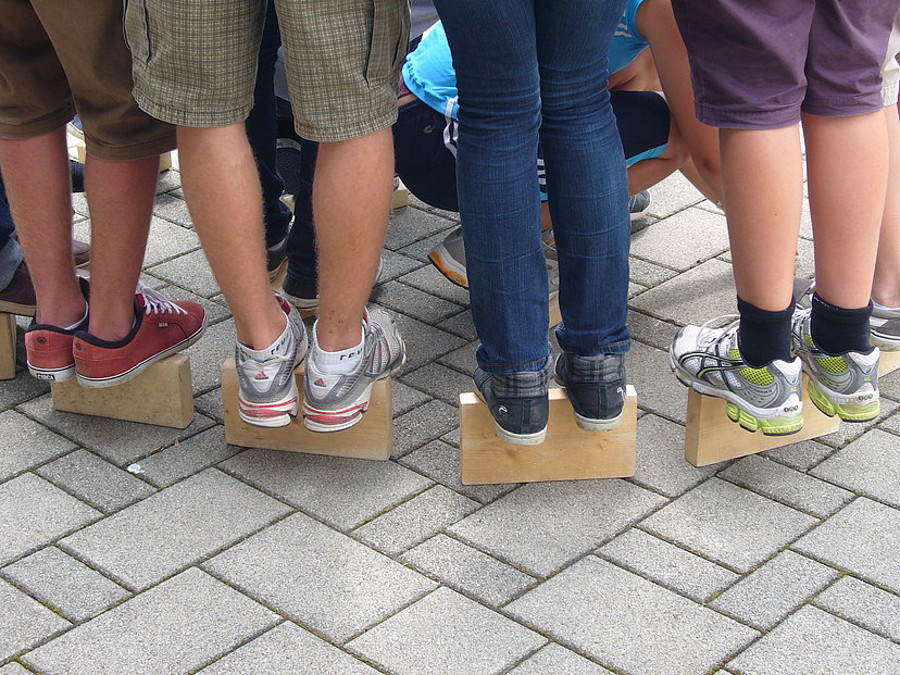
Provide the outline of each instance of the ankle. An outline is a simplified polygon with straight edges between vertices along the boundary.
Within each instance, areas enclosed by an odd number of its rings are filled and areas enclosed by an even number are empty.
[[[263,321],[246,320],[250,317],[243,317],[242,321],[235,315],[237,339],[239,344],[251,350],[262,351],[269,349],[284,333],[288,325],[288,318],[276,298],[272,295],[272,301],[266,309],[266,315]]]

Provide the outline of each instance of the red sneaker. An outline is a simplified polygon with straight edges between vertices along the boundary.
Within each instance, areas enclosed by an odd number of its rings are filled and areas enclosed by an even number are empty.
[[[190,301],[172,302],[159,293],[141,285],[136,296],[136,322],[131,332],[121,341],[105,341],[82,330],[76,334],[73,344],[75,367],[79,385],[95,388],[114,386],[128,381],[164,357],[187,348],[200,338],[206,328],[206,311],[200,304]]]
[[[75,375],[75,362],[73,354],[73,343],[75,332],[87,327],[87,318],[75,329],[68,330],[51,325],[39,324],[33,324],[26,329],[25,334],[26,360],[29,373],[36,379],[59,382],[69,379]]]

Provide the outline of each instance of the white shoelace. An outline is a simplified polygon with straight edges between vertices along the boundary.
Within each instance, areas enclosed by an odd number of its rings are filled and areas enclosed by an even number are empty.
[[[171,301],[165,296],[159,292],[145,285],[143,282],[139,281],[136,292],[143,296],[145,305],[145,312],[149,314],[154,314],[166,312],[173,312],[183,314],[189,314],[186,310]]]

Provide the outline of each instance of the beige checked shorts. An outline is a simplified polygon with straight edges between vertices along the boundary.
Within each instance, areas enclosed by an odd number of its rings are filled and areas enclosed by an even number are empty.
[[[389,127],[396,120],[397,73],[405,55],[408,36],[409,12],[407,0],[275,0],[283,41],[289,86],[298,135],[320,142],[338,141],[363,136]],[[199,127],[222,126],[243,122],[252,107],[258,50],[265,13],[265,0],[126,0],[126,37],[134,59],[135,97],[143,111],[172,124]]]

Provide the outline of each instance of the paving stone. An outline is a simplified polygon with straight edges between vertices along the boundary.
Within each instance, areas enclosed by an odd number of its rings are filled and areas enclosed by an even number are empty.
[[[679,496],[712,475],[719,467],[715,465],[704,467],[694,467],[684,459],[684,427],[652,414],[648,414],[640,418],[637,425],[638,433],[636,472],[632,480],[636,483],[672,497]]]
[[[869,675],[893,675],[900,671],[900,646],[872,634],[814,607],[805,607],[737,657],[729,666],[743,675],[785,675],[797,673],[865,673]]]
[[[631,281],[635,282],[649,288],[654,287],[677,275],[676,271],[660,265],[644,260],[637,258],[631,258],[629,262],[629,272]]]
[[[12,410],[0,413],[0,436],[3,440],[0,450],[0,482],[64,454],[77,447],[69,440],[56,434],[21,414]]]
[[[627,531],[599,549],[597,553],[603,558],[702,603],[709,599],[712,595],[723,590],[739,579],[739,575],[635,528]]]
[[[394,421],[394,446],[393,457],[399,457],[429,442],[458,427],[459,423],[459,414],[457,408],[441,401],[433,400],[398,417]]]
[[[289,622],[285,622],[198,672],[205,675],[376,675],[378,671],[312,634]]]
[[[469,293],[467,289],[452,283],[439,272],[434,266],[429,264],[421,267],[409,273],[402,276],[399,280],[404,284],[411,286],[431,295],[463,307],[469,307]]]
[[[354,536],[361,541],[390,555],[397,555],[438,532],[447,526],[458,521],[479,507],[478,503],[454,492],[442,485],[435,485],[408,501],[404,502],[353,531]]]
[[[214,658],[233,649],[253,636],[277,623],[278,617],[270,611],[197,569],[189,569],[57,638],[24,656],[23,661],[37,670],[72,675],[103,675],[177,673],[191,672]]]
[[[900,511],[864,498],[859,498],[795,543],[792,548],[827,563],[848,571],[900,594],[900,556],[896,555],[900,547]]]
[[[550,643],[508,673],[511,675],[600,675],[613,672],[555,643]]]
[[[419,570],[437,579],[443,584],[449,586],[489,604],[498,607],[509,601],[528,587],[536,583],[536,579],[476,549],[443,534],[438,534],[404,554],[403,559]]]
[[[594,557],[589,557],[576,563],[507,606],[508,613],[607,665],[622,672],[645,675],[706,672],[757,637],[757,632],[640,577]]]
[[[383,266],[382,273],[378,278],[384,282],[396,279],[412,271],[424,266],[422,262],[392,251],[388,249],[384,249],[382,253]]]
[[[460,478],[460,464],[459,449],[450,445],[444,440],[435,440],[402,457],[399,461],[402,465],[407,466],[452,489],[457,492],[482,503],[488,503],[514,489],[515,484],[478,485],[470,486],[462,485]]]
[[[202,338],[185,352],[191,359],[192,379],[192,388],[195,395],[221,385],[220,372],[221,366],[225,359],[233,357],[236,343],[236,334],[233,320],[230,319],[208,327]]]
[[[143,266],[149,267],[161,262],[183,254],[187,251],[196,250],[200,247],[199,238],[195,232],[157,217],[152,217]]]
[[[100,574],[54,547],[47,547],[4,568],[0,574],[43,602],[55,608],[71,621],[80,622],[96,615],[130,595],[126,590]]]
[[[748,456],[738,461],[719,473],[720,477],[815,516],[825,518],[838,510],[855,497],[852,493],[839,488],[760,456]]]
[[[655,216],[662,218],[682,210],[688,207],[704,203],[703,195],[680,173],[676,172],[654,186],[651,191],[652,199],[650,213]]]
[[[772,459],[800,471],[806,472],[835,452],[834,448],[814,440],[809,440],[792,444],[761,453],[760,456]]]
[[[267,606],[333,640],[346,641],[434,588],[434,582],[303,514],[294,514],[211,559],[203,567]]]
[[[154,493],[155,489],[143,481],[86,450],[79,449],[38,469],[36,473],[107,514],[121,509]]]
[[[385,243],[386,248],[396,251],[423,239],[447,232],[458,224],[439,215],[411,208],[392,211]]]
[[[201,249],[182,255],[174,259],[148,268],[148,273],[154,276],[191,291],[202,297],[210,298],[219,293],[220,289],[214,277],[205,255]]]
[[[0,606],[3,610],[0,614],[0,660],[4,660],[16,654],[29,649],[60,631],[66,630],[71,624],[8,583],[0,581]]]
[[[428,479],[392,462],[373,462],[296,453],[248,450],[221,464],[223,468],[243,480],[344,530],[352,529],[431,485]]]
[[[900,413],[895,412],[878,426],[885,431],[890,431],[896,434],[900,434]]]
[[[849,576],[844,576],[814,599],[817,606],[862,626],[870,631],[898,642],[900,638],[900,597]]]
[[[631,301],[632,306],[641,311],[662,320],[674,322],[680,325],[702,323],[718,316],[735,312],[736,292],[734,288],[731,265],[714,258],[642,294]]]
[[[84,560],[133,590],[142,590],[254,532],[288,512],[289,508],[254,489],[215,470],[207,470],[100,521],[61,541],[60,545],[63,549]]]
[[[19,409],[43,424],[74,440],[77,444],[89,449],[101,457],[118,466],[125,466],[179,440],[189,437],[211,426],[214,422],[202,415],[196,415],[190,426],[183,430],[56,411],[52,407],[52,401],[49,395],[22,404]]]
[[[766,630],[771,629],[808,599],[834,580],[839,575],[836,571],[815,561],[788,550],[780,553],[711,602],[709,606],[739,619],[755,627]]]
[[[393,412],[394,418],[415,408],[432,399],[426,394],[405,384],[397,379],[392,379]]]
[[[443,330],[454,334],[467,340],[477,340],[477,332],[474,327],[472,318],[471,311],[467,309],[462,312],[439,323],[438,327]]]
[[[34,378],[23,368],[17,372],[15,379],[8,381],[4,381],[0,389],[0,410],[4,410],[26,401],[37,397],[50,391],[48,383]],[[24,358],[24,347],[17,346],[17,352],[20,363]],[[18,340],[22,339],[20,334]]]
[[[396,317],[407,348],[407,362],[402,371],[404,373],[412,371],[466,344],[466,340],[423,323],[410,317],[401,315]]]
[[[23,666],[15,662],[9,662],[7,665],[0,667],[0,675],[31,675],[31,671],[29,671]]]
[[[212,466],[233,456],[240,451],[234,446],[227,445],[224,434],[224,427],[218,425],[154,454],[140,462],[140,474],[143,479],[158,487],[167,487],[208,467]]]
[[[425,263],[429,263],[428,253],[440,244],[447,235],[453,228],[448,229],[429,236],[412,243],[400,249],[399,252],[406,256]]]
[[[177,224],[184,226],[191,226],[192,223],[186,201],[181,197],[171,194],[163,194],[156,197],[153,210],[154,215]]]
[[[397,675],[415,675],[421,673],[440,673],[448,675],[478,675],[503,672],[521,658],[546,642],[542,636],[470,600],[450,589],[440,588],[349,643],[348,647]]]
[[[383,284],[378,295],[378,303],[392,311],[398,312],[428,324],[434,324],[461,312],[464,308],[457,304],[429,294],[398,281],[393,281]]]
[[[458,406],[460,393],[473,391],[474,385],[471,375],[465,374],[438,363],[431,363],[404,375],[403,381],[452,406]]]
[[[900,440],[892,434],[875,429],[859,438],[812,470],[812,474],[862,494],[900,508]]]
[[[47,544],[61,536],[99,518],[101,513],[72,497],[45,480],[32,474],[25,474],[0,484],[0,565]]]
[[[664,351],[668,350],[678,329],[675,325],[660,320],[636,310],[629,310],[628,321],[633,340],[640,342]]]
[[[842,448],[872,429],[891,416],[898,408],[897,404],[892,401],[882,398],[881,403],[881,411],[878,417],[874,420],[858,423],[849,423],[841,424],[838,430],[834,433],[819,437],[819,441],[835,448]]]
[[[627,379],[635,388],[638,398],[638,406],[642,409],[684,424],[686,420],[687,396],[688,390],[670,370],[668,353],[633,341],[631,350],[626,357]]]
[[[643,521],[642,528],[677,543],[690,550],[744,573],[767,559],[819,522],[817,519],[716,478],[712,478]]]
[[[582,481],[547,483],[533,483],[520,487],[449,528],[454,534],[503,560],[537,574],[546,576],[603,542],[663,503],[663,498],[621,480],[610,479],[599,481]]]
[[[690,209],[674,215],[643,229],[632,236],[630,253],[634,257],[683,272],[702,262],[726,251],[728,247],[728,235],[724,215],[719,215],[698,209]],[[698,231],[703,233],[702,237],[695,236]]]
[[[221,387],[216,387],[205,394],[195,397],[194,401],[196,410],[220,424],[224,424],[224,408],[221,396]]]

